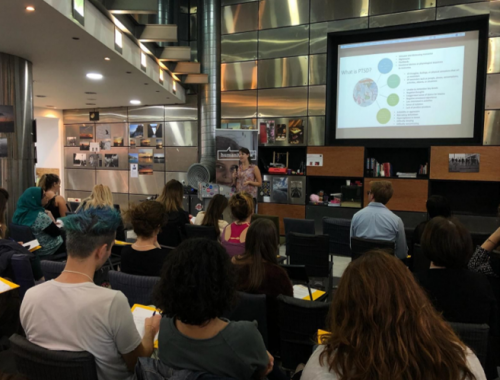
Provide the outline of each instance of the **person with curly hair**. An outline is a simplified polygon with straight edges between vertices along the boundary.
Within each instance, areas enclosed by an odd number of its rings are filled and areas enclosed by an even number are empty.
[[[180,244],[167,258],[163,267],[160,281],[155,289],[154,297],[156,306],[163,312],[159,335],[159,359],[166,365],[175,369],[185,369],[234,379],[249,380],[266,376],[273,369],[274,359],[267,351],[255,322],[242,321],[236,322],[220,318],[230,308],[236,295],[233,267],[227,254],[219,243],[205,239],[189,239]]]
[[[322,336],[322,345],[317,348],[310,358],[301,376],[301,380],[383,380],[396,379],[419,380],[486,380],[485,374],[478,359],[472,351],[464,345],[443,318],[433,307],[423,289],[419,286],[406,266],[397,258],[382,251],[375,250],[366,253],[349,265],[343,274],[331,305],[326,327],[331,333]]]
[[[161,227],[165,212],[165,206],[159,202],[148,200],[132,206],[124,212],[124,216],[125,220],[131,223],[134,231],[137,236],[137,241],[130,246],[124,247],[121,252],[121,271],[129,274],[147,276],[160,276],[160,271],[164,261],[170,251],[166,249],[162,249],[157,241],[157,237]]]

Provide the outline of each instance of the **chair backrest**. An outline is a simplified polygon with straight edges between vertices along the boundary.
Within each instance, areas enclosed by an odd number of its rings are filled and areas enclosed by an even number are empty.
[[[11,350],[14,354],[18,371],[28,379],[47,380],[65,380],[69,379],[76,380],[98,380],[94,356],[87,352],[51,351],[34,344],[23,337],[14,333],[10,338]]]
[[[233,321],[257,321],[258,325],[258,329],[261,334],[267,348],[268,345],[268,331],[267,316],[266,295],[262,294],[250,294],[242,292],[238,292],[238,300],[236,305],[228,312],[224,313],[224,317]]]
[[[279,319],[280,339],[282,366],[287,369],[295,369],[299,363],[306,363],[311,355],[314,345],[316,345],[316,337],[318,329],[325,329],[326,323],[326,319],[330,305],[329,303],[302,300],[291,297],[281,295],[278,296],[279,310]]]
[[[294,282],[309,283],[309,278],[305,265],[286,265],[282,264],[281,267],[283,267],[286,271],[291,281]]]
[[[423,253],[421,245],[417,244],[413,244],[412,261],[412,270],[414,273],[424,271],[430,268],[430,261]]]
[[[32,270],[31,266],[30,261],[27,255],[19,254],[14,254],[11,259],[11,265],[13,273],[15,283],[20,286],[19,292],[22,299],[27,290],[35,285],[35,281]]]
[[[382,240],[367,239],[356,237],[351,237],[351,244],[352,260],[359,258],[363,254],[371,250],[377,249],[386,250],[389,254],[393,255],[395,248],[395,242]]]
[[[9,223],[9,229],[10,237],[14,240],[19,242],[23,242],[25,243],[34,240],[35,238],[30,228],[30,227],[11,223],[10,225]]]
[[[315,221],[312,219],[303,219],[287,218],[283,218],[285,231],[286,243],[286,253],[288,256],[289,247],[289,243],[287,238],[289,233],[294,232],[306,234],[315,235]]]
[[[76,212],[77,208],[80,206],[81,202],[67,201],[69,202],[67,202],[70,209],[70,211],[75,212]]]
[[[462,341],[466,345],[475,353],[484,368],[485,368],[487,356],[489,335],[490,327],[486,324],[475,324],[463,323],[449,322],[449,324],[457,335]]]
[[[310,277],[330,277],[329,252],[329,237],[326,235],[311,235],[292,232],[287,237],[287,244],[289,241],[289,263],[292,265],[305,265],[307,273]]]
[[[56,278],[61,274],[65,267],[65,263],[61,262],[47,260],[43,260],[40,264],[45,280],[48,281]]]
[[[188,239],[191,238],[205,238],[210,240],[217,241],[218,237],[214,227],[209,226],[205,226],[186,224],[186,234]]]
[[[330,249],[329,247],[330,254],[341,256],[346,256],[351,257],[350,236],[350,232],[351,220],[347,219],[334,218],[324,217],[322,222],[323,228],[323,234],[329,235]]]
[[[160,277],[131,275],[116,271],[109,271],[108,275],[110,284],[112,289],[122,291],[127,298],[131,307],[135,304],[149,305],[152,304],[152,294],[154,286],[160,281]]]
[[[260,214],[253,214],[251,218],[251,222],[252,222],[257,219],[262,218],[268,219],[274,223],[276,229],[278,242],[279,242],[280,232],[279,216],[264,215]]]

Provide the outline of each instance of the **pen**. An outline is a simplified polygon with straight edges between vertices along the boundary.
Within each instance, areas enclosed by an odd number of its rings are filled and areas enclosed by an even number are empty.
[[[154,311],[153,316],[154,317],[156,313],[156,311]]]

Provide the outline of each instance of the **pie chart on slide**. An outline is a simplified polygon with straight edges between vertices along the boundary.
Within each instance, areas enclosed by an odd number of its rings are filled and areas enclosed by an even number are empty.
[[[378,86],[373,80],[368,78],[364,78],[358,82],[355,86],[353,93],[353,99],[359,106],[364,107],[370,106],[377,99],[378,91]]]

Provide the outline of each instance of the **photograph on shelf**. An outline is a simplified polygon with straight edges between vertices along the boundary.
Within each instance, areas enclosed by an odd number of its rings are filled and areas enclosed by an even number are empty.
[[[80,141],[80,150],[83,151],[89,151],[90,149],[90,142]]]
[[[162,137],[162,124],[147,124],[147,131],[148,129],[147,137],[152,138],[157,138]]]
[[[108,125],[97,125],[96,128],[96,138],[99,139],[110,139],[111,137],[111,127]]]
[[[100,141],[99,145],[101,150],[110,150],[111,148],[111,140],[109,139],[104,140]]]
[[[80,126],[79,130],[80,132],[80,140],[92,140],[93,138],[93,126],[91,125],[87,126]]]
[[[480,154],[475,153],[471,154],[449,154],[449,172],[455,172],[466,173],[479,172],[480,160]]]
[[[304,142],[304,128],[302,123],[302,119],[294,119],[289,121],[289,143],[293,145],[299,144],[303,144]]]
[[[139,161],[138,162],[142,164],[149,164],[153,163],[153,149],[139,149],[138,158]]]
[[[124,145],[124,141],[123,137],[120,137],[118,136],[113,138],[113,146],[116,147],[123,147]]]
[[[145,165],[139,164],[139,175],[153,175],[153,165]]]
[[[77,138],[75,137],[67,137],[67,146],[74,147],[78,146],[77,145]]]
[[[275,122],[274,120],[270,120],[266,122],[267,133],[267,137],[268,143],[274,143],[276,139],[275,137],[276,135],[275,126]]]
[[[276,124],[276,141],[286,141],[287,129],[287,128],[286,124]]]
[[[267,123],[265,122],[261,122],[259,126],[259,141],[261,144],[265,144],[268,142],[267,127]]]
[[[91,142],[90,145],[90,151],[94,153],[98,153],[100,150],[100,145],[99,143]]]
[[[136,163],[140,162],[138,160],[138,153],[129,153],[128,158],[129,156],[129,163]]]
[[[0,138],[0,157],[8,157],[8,147],[7,138]]]
[[[104,157],[104,166],[107,167],[114,168],[118,168],[119,166],[119,158],[118,154],[105,154]]]
[[[74,153],[73,156],[73,166],[84,167],[86,166],[87,162],[87,155],[84,153]]]
[[[157,164],[164,164],[165,162],[165,155],[162,153],[155,153],[154,156],[154,163]]]
[[[14,122],[14,107],[9,105],[0,105],[0,132],[3,133],[12,133],[15,131],[14,128],[15,127]]]
[[[130,148],[136,148],[136,140],[134,139],[130,139]]]
[[[94,153],[89,155],[89,161],[88,159],[89,166],[94,167],[102,166],[102,164],[101,155],[99,154]]]
[[[293,198],[301,198],[303,193],[303,185],[302,181],[290,181],[290,197]]]
[[[148,139],[141,139],[140,142],[140,146],[143,147],[147,147],[151,146],[151,141],[148,137]]]
[[[158,149],[162,149],[163,147],[163,142],[161,138],[160,139],[156,139],[156,148]]]
[[[144,137],[144,128],[143,124],[130,124],[130,138],[135,138]]]
[[[288,177],[273,177],[272,180],[272,202],[281,203],[287,203],[288,201]]]

